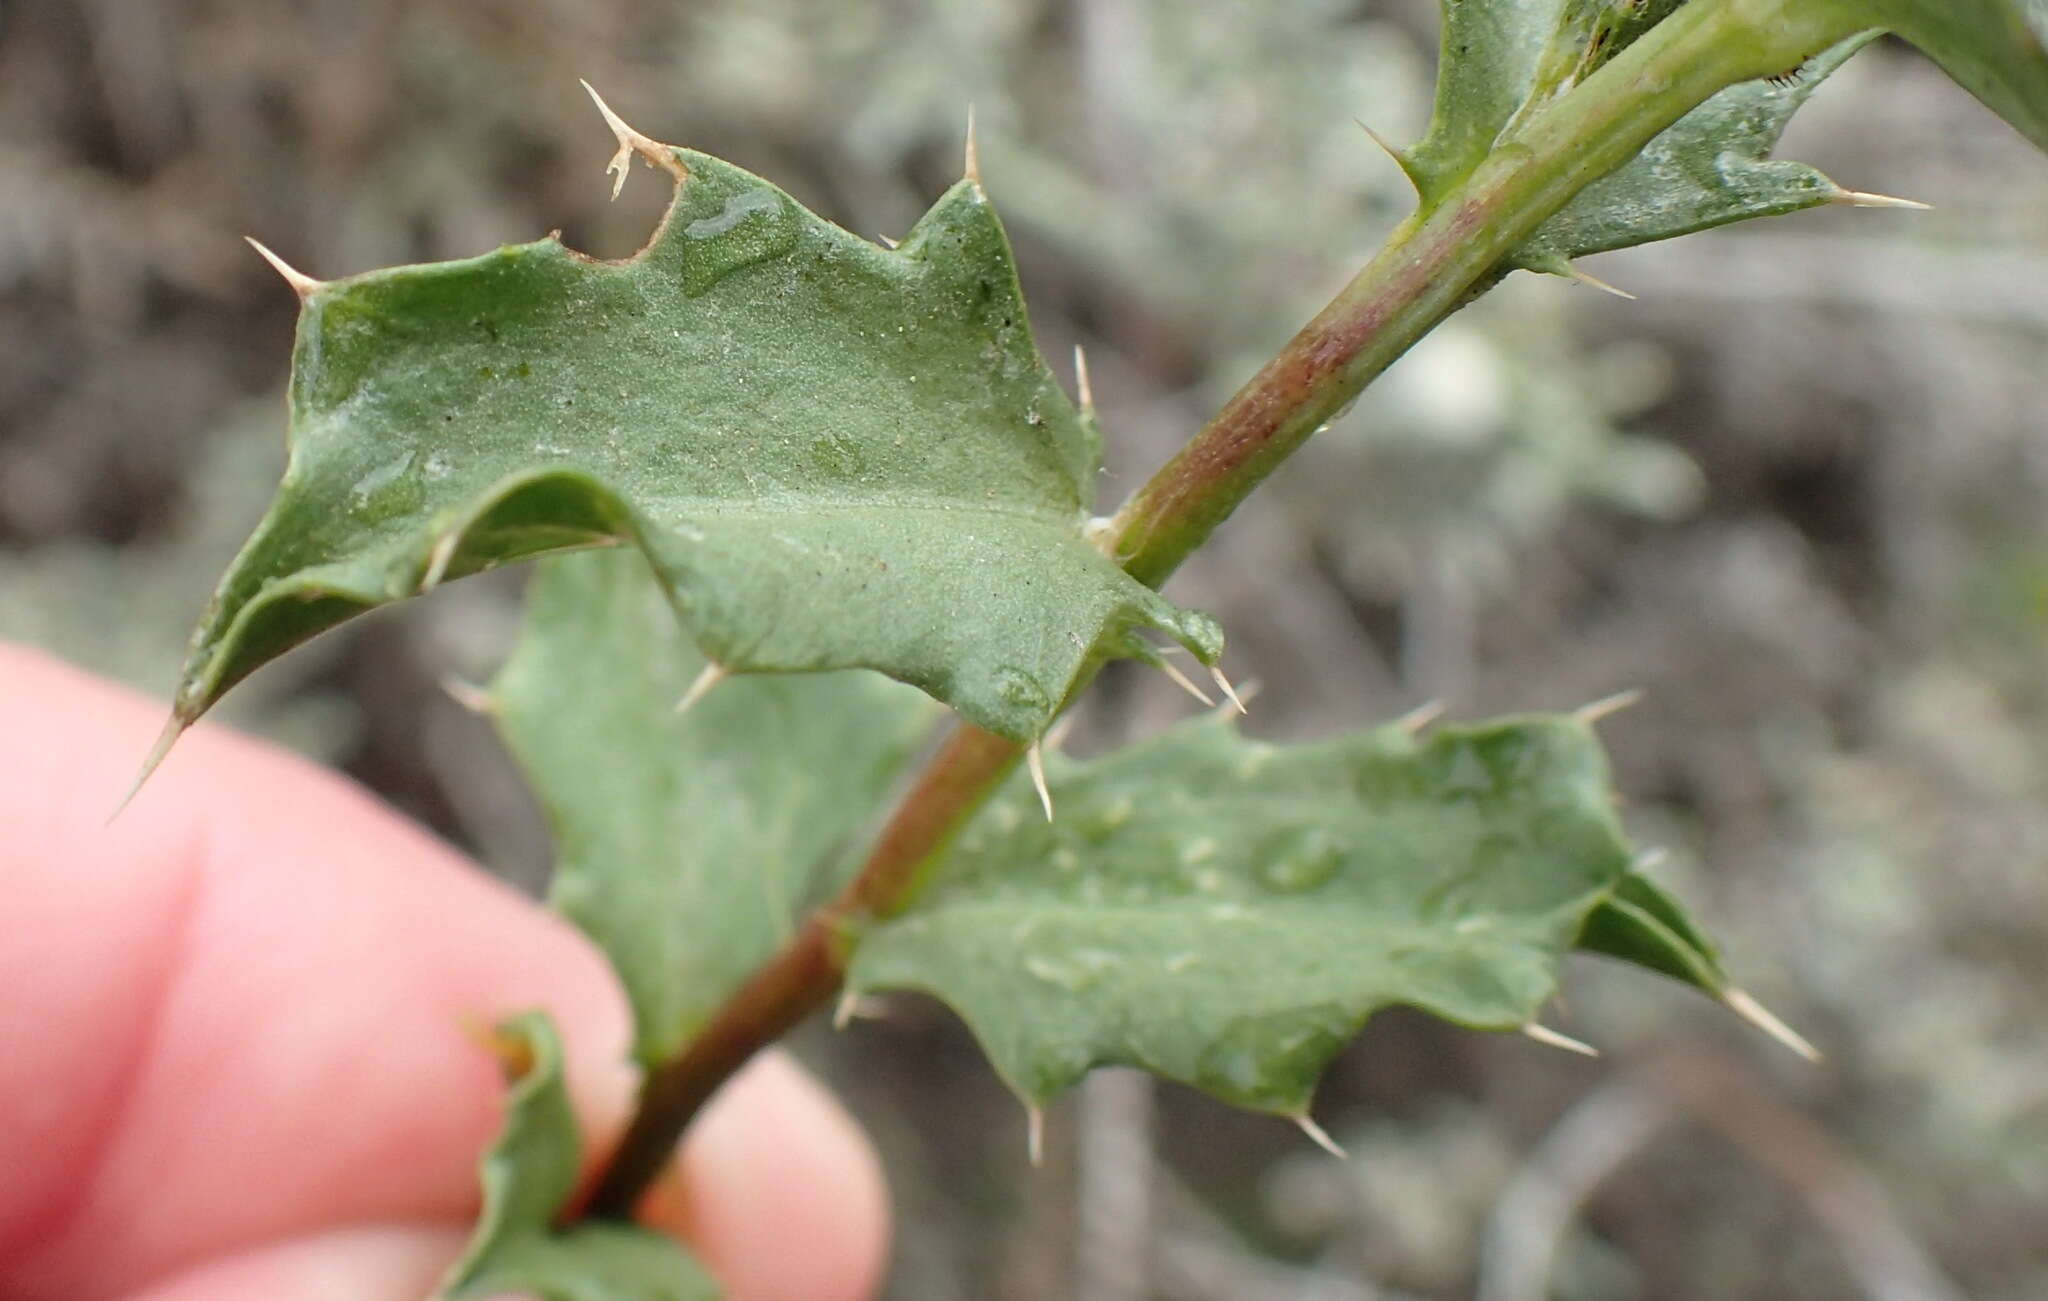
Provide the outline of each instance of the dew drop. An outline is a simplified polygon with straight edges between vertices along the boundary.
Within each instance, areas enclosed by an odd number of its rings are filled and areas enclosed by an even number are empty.
[[[1298,894],[1315,890],[1328,883],[1344,864],[1345,854],[1333,835],[1326,828],[1310,827],[1287,835],[1268,847],[1257,869],[1260,879],[1270,888],[1280,893]]]
[[[770,189],[753,189],[728,197],[721,212],[692,221],[682,229],[685,244],[682,274],[685,292],[692,297],[700,296],[733,272],[788,252],[797,242],[797,229],[784,200]]]
[[[1072,993],[1080,993],[1094,987],[1120,963],[1117,955],[1102,950],[1080,949],[1058,955],[1034,954],[1023,958],[1024,969],[1034,978]]]

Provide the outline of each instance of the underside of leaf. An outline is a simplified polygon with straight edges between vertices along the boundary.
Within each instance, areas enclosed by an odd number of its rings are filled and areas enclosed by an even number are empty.
[[[897,773],[939,711],[925,696],[869,672],[744,677],[722,682],[683,712],[672,708],[704,670],[704,661],[681,632],[645,560],[628,549],[546,558],[529,590],[527,618],[516,650],[483,702],[525,771],[553,827],[558,852],[550,900],[598,943],[619,973],[634,1011],[636,1051],[642,1062],[657,1062],[685,1045],[740,981],[790,937],[805,915],[857,865],[858,834],[873,819]]]
[[[588,1224],[558,1233],[551,1227],[574,1192],[580,1166],[581,1142],[563,1074],[560,1042],[546,1016],[532,1012],[496,1029],[495,1042],[512,1082],[500,1135],[482,1160],[483,1207],[467,1250],[444,1279],[440,1295],[453,1301],[518,1293],[550,1301],[717,1301],[722,1291],[672,1239],[622,1224]]]
[[[1516,266],[1555,273],[1565,272],[1571,258],[1654,242],[1744,220],[1784,214],[1853,198],[1841,186],[1808,165],[1769,158],[1790,119],[1819,85],[1876,35],[1868,32],[1849,39],[1778,78],[1741,83],[1722,91],[1652,140],[1634,160],[1583,189],[1572,202],[1543,225],[1513,257]]]
[[[1006,237],[978,182],[956,184],[894,251],[873,245],[823,221],[756,176],[700,153],[653,145],[688,173],[650,247],[623,263],[596,262],[549,239],[458,262],[396,268],[317,285],[304,293],[292,374],[290,463],[276,502],[226,576],[195,637],[175,706],[188,722],[255,666],[350,616],[479,570],[565,548],[628,544],[645,551],[697,645],[730,672],[870,668],[920,687],[982,726],[1020,741],[1039,734],[1090,657],[1122,653],[1140,630],[1156,630],[1213,661],[1222,641],[1213,620],[1178,609],[1116,568],[1082,537],[1100,451],[1094,427],[1069,403],[1033,345]]]
[[[953,1005],[971,1025],[1001,1075],[1027,1099],[1047,1099],[1099,1064],[1134,1064],[1249,1108],[1299,1115],[1325,1064],[1377,1008],[1404,1003],[1471,1027],[1508,1030],[1526,1025],[1555,990],[1557,965],[1595,914],[1614,901],[1638,902],[1600,747],[1587,724],[1574,718],[1531,718],[1443,731],[1421,741],[1394,725],[1315,745],[1276,747],[1244,739],[1223,719],[1200,721],[1099,761],[1053,768],[1055,823],[1044,824],[1020,778],[969,829],[932,886],[905,914],[865,936],[853,956],[850,989],[921,989]],[[1667,969],[1666,953],[1616,955]]]

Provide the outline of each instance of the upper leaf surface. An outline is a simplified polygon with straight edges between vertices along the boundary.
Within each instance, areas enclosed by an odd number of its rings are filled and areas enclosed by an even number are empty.
[[[543,1301],[716,1301],[722,1293],[713,1281],[670,1239],[625,1225],[589,1224],[558,1234],[551,1225],[575,1190],[582,1146],[563,1076],[560,1043],[547,1017],[533,1012],[497,1029],[502,1055],[518,1059],[501,1133],[480,1164],[484,1205],[468,1248],[441,1285],[443,1297],[478,1298],[513,1292],[538,1296]]]
[[[462,261],[377,271],[314,288],[304,301],[293,365],[291,460],[276,502],[226,576],[197,633],[176,704],[187,721],[258,664],[358,611],[418,593],[436,581],[552,550],[625,539],[646,550],[698,644],[733,671],[871,667],[923,688],[984,727],[1020,740],[1039,733],[1092,652],[1119,653],[1136,627],[1156,627],[1213,660],[1221,640],[1212,620],[1180,611],[1120,571],[1082,539],[1099,447],[1034,349],[1005,234],[978,183],[956,184],[893,252],[822,221],[755,175],[699,153],[676,149],[689,174],[650,247],[624,263],[595,262],[549,239]]]
[[[938,710],[915,691],[869,672],[742,677],[722,683],[680,715],[672,707],[703,668],[642,558],[628,549],[545,559],[532,588],[520,644],[493,686],[492,714],[547,811],[558,843],[551,901],[596,940],[618,970],[635,1012],[637,1053],[644,1062],[662,1059],[688,1041],[737,984],[790,935],[800,918],[843,878],[853,836],[874,816],[890,783]]]
[[[1586,724],[1570,718],[1533,718],[1440,732],[1422,741],[1390,726],[1318,744],[1280,748],[1241,738],[1226,722],[1200,721],[1098,761],[1054,769],[1055,822],[1045,824],[1028,787],[1013,786],[968,829],[939,877],[907,913],[866,935],[853,955],[850,987],[924,989],[953,1005],[971,1025],[1001,1074],[1026,1097],[1047,1098],[1099,1064],[1134,1064],[1259,1110],[1301,1112],[1325,1063],[1376,1008],[1406,1003],[1469,1026],[1500,1029],[1526,1024],[1554,990],[1558,960],[1629,873],[1630,856],[1613,814],[1604,755]]]

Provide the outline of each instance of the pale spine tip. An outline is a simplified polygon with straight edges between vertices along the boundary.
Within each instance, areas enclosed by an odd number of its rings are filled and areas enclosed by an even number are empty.
[[[1290,1118],[1303,1134],[1318,1146],[1330,1154],[1342,1160],[1349,1160],[1349,1153],[1340,1145],[1307,1113],[1301,1113]]]
[[[1397,718],[1394,722],[1395,727],[1411,736],[1416,736],[1444,715],[1447,706],[1440,700],[1431,700],[1422,704]]]
[[[444,580],[463,539],[463,533],[459,528],[444,534],[435,544],[419,586],[420,595],[431,592]]]
[[[496,699],[487,689],[451,675],[440,678],[440,685],[444,693],[457,704],[469,712],[488,717],[495,713]]]
[[[1079,406],[1083,415],[1092,421],[1095,417],[1095,403],[1085,349],[1078,342],[1074,348],[1074,368]]]
[[[1822,1060],[1822,1055],[1812,1043],[1788,1025],[1746,992],[1734,987],[1722,992],[1721,1000],[1731,1011],[1809,1062],[1817,1064]]]
[[[1584,1056],[1595,1058],[1600,1056],[1599,1050],[1591,1045],[1534,1022],[1522,1025],[1520,1033],[1539,1044]]]
[[[148,779],[162,763],[187,726],[187,722],[174,713],[168,720],[153,744],[136,776],[108,816],[107,821],[110,825],[130,804]]]
[[[979,187],[982,183],[978,159],[978,150],[975,111],[971,103],[968,107],[964,149],[963,172],[964,179]]]
[[[1169,660],[1163,657],[1157,661],[1157,667],[1173,682],[1183,690],[1194,697],[1207,707],[1214,707],[1215,700],[1190,679]]]
[[[1027,1124],[1027,1153],[1030,1164],[1034,1169],[1044,1167],[1045,1119],[1043,1109],[1034,1103],[1025,1102]]]
[[[1208,670],[1218,688],[1240,715],[1248,715],[1248,710],[1244,700],[1219,667],[1210,664]]]
[[[898,248],[900,241],[885,234],[878,234],[876,237],[880,244],[892,251]]]
[[[632,156],[637,153],[651,165],[667,171],[680,182],[688,173],[670,147],[642,134],[623,121],[609,106],[587,80],[579,79],[614,135],[619,147],[604,170],[614,177],[611,197],[615,200],[621,193],[629,171]]]
[[[1632,688],[1589,703],[1573,712],[1576,720],[1588,726],[1594,725],[1639,703],[1643,698],[1644,692],[1639,688]]]
[[[678,716],[685,713],[728,676],[728,671],[721,665],[714,661],[708,662],[674,706],[674,711]]]
[[[832,1028],[836,1031],[844,1031],[858,1013],[859,995],[853,990],[849,988],[842,990],[831,1019]]]
[[[1630,292],[1592,275],[1576,265],[1567,263],[1565,273],[1567,277],[1585,286],[1628,301],[1636,301],[1637,296]]]
[[[275,269],[302,301],[323,287],[326,283],[293,268],[272,250],[251,236],[244,236],[246,242]]]
[[[1384,137],[1360,119],[1354,118],[1356,124],[1400,169],[1420,198],[1423,191],[1421,180],[1414,170],[1407,156]]]
[[[1032,781],[1041,802],[1047,823],[1054,821],[1053,805],[1045,773],[1042,738],[1032,742],[1026,749],[1026,761]]]
[[[1828,197],[1828,202],[1862,208],[1885,208],[1918,211],[1932,210],[1932,205],[1924,202],[1881,194],[1838,189]]]

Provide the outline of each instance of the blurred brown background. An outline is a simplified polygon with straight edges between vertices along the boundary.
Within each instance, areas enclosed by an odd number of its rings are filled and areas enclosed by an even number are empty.
[[[948,1014],[907,999],[847,1033],[799,1036],[879,1137],[900,1206],[893,1298],[1145,1298],[2036,1299],[2048,1295],[2048,754],[2041,632],[2048,607],[2048,163],[1909,52],[1883,46],[1856,60],[1795,124],[1789,150],[1850,185],[1934,201],[1935,213],[1813,213],[1599,260],[1636,304],[1523,276],[1440,331],[1269,485],[1174,584],[1175,596],[1223,616],[1234,675],[1263,681],[1255,731],[1307,735],[1443,699],[1455,713],[1572,706],[1632,686],[1646,702],[1607,725],[1635,829],[1730,947],[1730,966],[1829,1053],[1811,1070],[1684,991],[1591,962],[1574,968],[1563,1025],[1607,1050],[1597,1063],[1394,1014],[1378,1019],[1330,1076],[1318,1112],[1355,1158],[1340,1165],[1282,1125],[1110,1071],[1054,1111],[1047,1168],[1025,1167],[1022,1118]],[[977,107],[984,174],[1016,240],[1042,346],[1057,369],[1085,342],[1113,448],[1102,503],[1110,507],[1357,266],[1406,207],[1401,178],[1352,121],[1412,140],[1426,114],[1435,12],[1425,0],[1200,5],[1144,0],[655,3],[651,1],[19,0],[0,4],[0,631],[165,692],[190,623],[279,472],[292,298],[237,238],[251,232],[316,276],[475,252],[561,227],[572,246],[614,256],[636,248],[666,194],[645,171],[607,204],[608,134],[575,82],[586,76],[640,129],[736,159],[858,233],[899,235],[956,173],[967,104]],[[331,636],[244,687],[232,717],[335,762],[525,885],[545,874],[546,837],[486,730],[435,689],[443,674],[484,678],[507,643],[517,581],[474,581]],[[1086,745],[1151,731],[1186,709],[1170,688],[1120,669],[1088,705]]]

